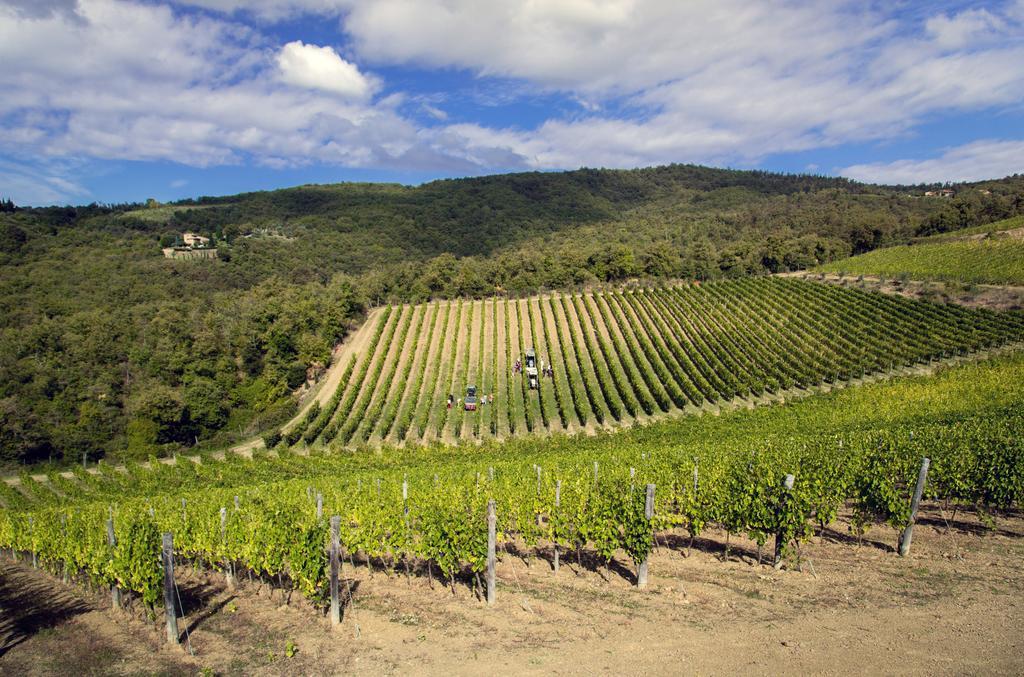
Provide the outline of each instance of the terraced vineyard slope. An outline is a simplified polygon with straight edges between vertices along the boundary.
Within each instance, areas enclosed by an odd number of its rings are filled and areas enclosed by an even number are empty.
[[[682,412],[693,412],[742,397],[748,402],[776,397],[780,392],[859,378],[865,375],[970,352],[1024,338],[1024,317],[933,304],[790,279],[764,278],[653,289],[558,295],[518,299],[463,300],[386,308],[373,316],[362,334],[368,337],[347,359],[343,375],[329,400],[284,435],[284,442],[350,447],[483,439],[618,427]],[[522,360],[532,348],[540,375],[538,389],[530,389]],[[463,409],[467,387],[475,386],[479,402],[474,412]]]

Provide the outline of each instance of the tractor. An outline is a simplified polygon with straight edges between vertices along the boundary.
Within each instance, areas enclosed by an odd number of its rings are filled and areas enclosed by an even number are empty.
[[[539,383],[536,354],[532,348],[526,351],[525,362],[525,372],[527,376],[530,389],[536,389],[539,387]]]
[[[477,397],[477,387],[472,385],[467,388],[466,395],[464,401],[464,407],[465,411],[476,411],[478,402]]]

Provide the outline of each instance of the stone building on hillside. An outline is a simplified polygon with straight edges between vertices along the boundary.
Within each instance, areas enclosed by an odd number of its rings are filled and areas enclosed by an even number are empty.
[[[190,232],[186,232],[182,234],[182,240],[185,246],[191,248],[202,248],[208,246],[210,242],[209,238]]]
[[[181,237],[182,244],[163,248],[162,252],[166,258],[191,260],[200,259],[218,259],[217,249],[210,246],[211,239],[191,232],[184,232]]]

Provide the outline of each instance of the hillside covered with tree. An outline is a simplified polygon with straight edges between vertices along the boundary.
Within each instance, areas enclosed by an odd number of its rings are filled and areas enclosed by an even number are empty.
[[[5,201],[0,212],[0,452],[4,463],[116,455],[141,457],[205,442],[219,445],[278,424],[294,412],[293,390],[330,359],[331,349],[373,304],[460,296],[519,295],[550,288],[566,289],[633,278],[712,278],[754,275],[806,268],[918,236],[972,226],[1024,213],[1024,176],[955,187],[955,198],[922,198],[927,187],[870,186],[841,179],[726,170],[676,165],[649,169],[515,174],[434,182],[414,187],[386,184],[337,184],[193,200],[169,205],[148,204],[22,209]],[[159,248],[190,230],[212,238],[220,257],[211,261],[177,261],[164,258]]]

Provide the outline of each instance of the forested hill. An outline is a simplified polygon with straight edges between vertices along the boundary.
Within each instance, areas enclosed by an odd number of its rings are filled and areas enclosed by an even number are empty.
[[[24,209],[0,201],[0,456],[9,461],[160,453],[199,441],[220,444],[281,422],[294,409],[289,393],[305,379],[309,366],[327,363],[331,349],[367,306],[389,301],[501,293],[516,294],[638,277],[715,278],[799,269],[925,234],[971,226],[1024,212],[1024,176],[955,187],[955,198],[923,198],[926,187],[880,187],[836,179],[678,166],[626,171],[602,170],[517,174],[432,182],[415,188],[384,183],[313,186],[173,203]],[[218,248],[218,260],[176,261],[162,257],[161,245],[171,245],[186,230],[210,236]]]

